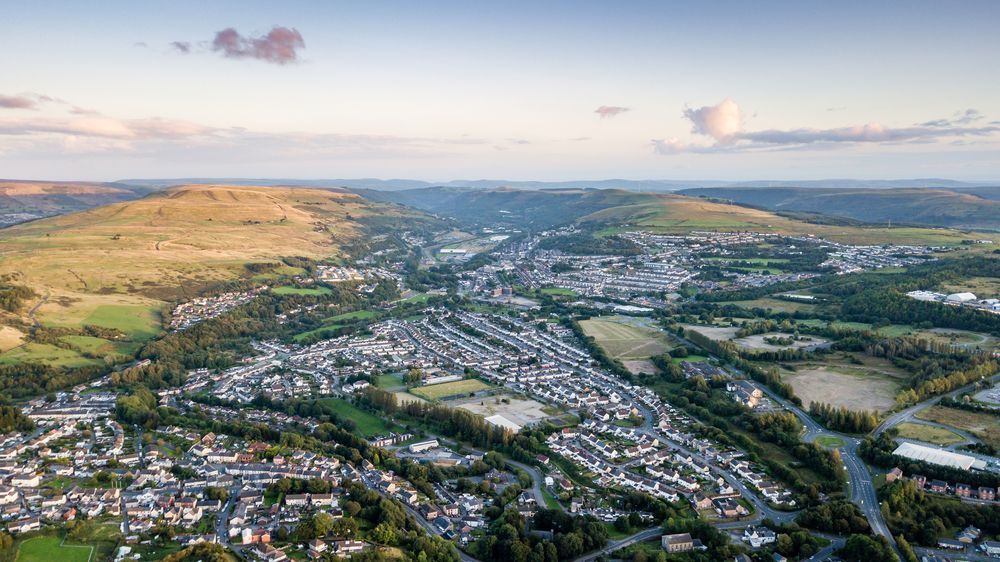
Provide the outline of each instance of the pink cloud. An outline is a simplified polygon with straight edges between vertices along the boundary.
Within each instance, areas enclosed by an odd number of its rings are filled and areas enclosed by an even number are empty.
[[[627,107],[602,105],[593,112],[599,114],[602,119],[615,117],[631,109]]]
[[[257,37],[243,36],[234,28],[228,28],[217,32],[212,44],[212,50],[220,52],[225,56],[231,58],[251,58],[281,65],[298,62],[298,49],[306,48],[301,34],[296,29],[276,26],[265,35]]]
[[[36,109],[38,101],[36,97],[22,96],[12,96],[0,95],[0,108],[11,109]]]

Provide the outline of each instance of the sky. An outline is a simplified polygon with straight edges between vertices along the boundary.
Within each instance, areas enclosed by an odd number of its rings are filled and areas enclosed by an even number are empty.
[[[797,2],[538,1],[189,2],[11,2],[0,9],[0,178],[98,180],[183,177],[346,178],[569,180],[609,178],[727,180],[853,178],[947,178],[975,181],[1000,180],[1000,1],[929,2]]]

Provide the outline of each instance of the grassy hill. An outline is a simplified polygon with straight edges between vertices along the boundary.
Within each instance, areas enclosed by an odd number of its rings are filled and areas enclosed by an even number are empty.
[[[81,182],[55,182],[8,180],[0,180],[0,227],[30,219],[92,208],[94,207],[137,198],[148,192],[147,188],[117,184]]]
[[[37,295],[15,314],[0,312],[0,323],[24,332],[37,322],[42,325],[76,327],[87,324],[118,328],[139,339],[148,338],[160,331],[159,313],[168,301],[185,298],[214,283],[249,275],[243,264],[285,256],[332,257],[361,234],[366,218],[401,216],[400,208],[371,202],[347,192],[319,189],[193,185],[173,188],[138,199],[17,225],[0,231],[0,280],[32,288]],[[9,328],[4,334],[5,342],[18,341]]]
[[[985,188],[956,191],[940,188],[860,189],[835,189],[780,187],[754,187],[750,188],[701,188],[680,191],[684,195],[722,199],[766,209],[780,211],[801,211],[849,218],[872,223],[886,224],[890,221],[897,224],[922,225],[1000,231],[1000,200],[996,200],[996,189]],[[980,196],[976,191],[981,191],[985,196]]]

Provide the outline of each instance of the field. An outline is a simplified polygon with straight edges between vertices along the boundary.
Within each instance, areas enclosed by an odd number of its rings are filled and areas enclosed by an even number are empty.
[[[280,295],[320,296],[329,294],[333,291],[326,287],[305,287],[282,286],[272,289],[272,293]]]
[[[521,426],[525,426],[550,417],[545,411],[545,405],[534,400],[517,398],[507,395],[501,396],[492,396],[480,399],[464,399],[449,402],[449,406],[461,408],[482,416],[487,417],[498,414]]]
[[[906,377],[904,372],[894,367],[887,361],[869,357],[857,356],[865,365],[856,365],[834,359],[820,363],[812,362],[797,364],[795,372],[781,368],[782,380],[790,384],[806,406],[813,402],[827,403],[838,407],[842,406],[854,410],[872,410],[880,412],[887,411],[895,406],[895,397]]]
[[[669,340],[665,334],[654,328],[645,327],[641,325],[641,320],[627,317],[612,316],[589,319],[579,322],[586,335],[594,337],[597,343],[610,357],[623,361],[642,361],[665,353],[670,350]]]
[[[57,560],[61,562],[86,562],[90,561],[94,548],[89,546],[62,545],[62,539],[57,536],[40,536],[31,538],[21,543],[17,553],[16,562],[51,562]]]
[[[894,427],[898,432],[899,437],[909,439],[920,441],[943,446],[951,445],[965,442],[965,439],[953,432],[943,428],[917,423],[905,422]]]
[[[367,310],[361,310],[342,314],[326,318],[322,321],[336,323],[347,322],[357,320],[370,320],[375,318],[379,315],[375,311]]]
[[[769,309],[778,312],[785,312],[792,313],[801,311],[810,312],[815,309],[815,304],[808,302],[803,302],[764,297],[752,300],[738,301],[734,301],[732,304],[751,309],[754,308]]]
[[[985,350],[995,350],[1000,349],[1000,340],[988,334],[976,332],[961,330],[941,328],[935,328],[927,330],[918,330],[913,333],[914,336],[939,343],[953,345],[965,348],[979,348]]]
[[[1000,447],[1000,418],[988,414],[955,409],[936,405],[917,414],[919,419],[935,422],[969,432],[987,444],[996,447]]]
[[[824,447],[831,448],[837,448],[842,447],[846,444],[843,439],[837,437],[824,435],[816,438],[815,442],[819,445]]]
[[[454,396],[464,395],[494,388],[477,379],[465,379],[463,380],[427,386],[416,387],[410,390],[411,393],[417,396],[431,401]]]
[[[357,431],[361,433],[365,438],[389,432],[391,428],[389,424],[382,418],[365,411],[342,399],[332,398],[328,398],[318,401],[323,404],[329,406],[339,415],[354,422],[357,427]]]
[[[89,336],[79,336],[72,335],[60,337],[60,340],[68,344],[76,350],[93,355],[124,354],[129,354],[134,353],[138,344],[123,342],[113,342],[105,339]]]
[[[547,287],[539,289],[539,293],[546,295],[556,296],[575,297],[579,295],[572,289],[567,288],[553,287]]]
[[[793,336],[793,334],[781,333],[770,333],[748,336],[732,340],[741,347],[748,350],[754,350],[775,351],[787,349],[801,349],[829,343],[826,339],[814,336],[808,336],[809,340],[794,341],[789,345],[774,345],[766,342],[764,338],[773,337],[781,337],[788,338]]]
[[[72,368],[96,364],[95,360],[89,359],[72,350],[60,348],[50,344],[29,343],[22,346],[0,354],[0,364],[10,364],[26,362],[34,362],[43,363],[50,366]]]

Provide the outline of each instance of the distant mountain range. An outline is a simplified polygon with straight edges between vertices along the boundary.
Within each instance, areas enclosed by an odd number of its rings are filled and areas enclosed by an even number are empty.
[[[812,213],[852,219],[870,223],[887,223],[921,225],[966,229],[1000,230],[1000,187],[925,188],[845,189],[790,187],[725,187],[721,188],[701,188],[681,190],[676,193],[694,197],[710,198],[773,211],[788,211]]]
[[[969,188],[1000,185],[1000,181],[992,182],[966,182],[944,179],[857,180],[851,179],[833,179],[800,181],[772,180],[738,181],[700,180],[637,180],[613,179],[562,181],[528,181],[480,179],[476,180],[453,180],[442,182],[429,182],[420,180],[363,178],[349,179],[317,179],[309,180],[289,178],[175,178],[171,179],[125,179],[115,183],[146,187],[148,189],[158,189],[177,185],[210,184],[265,186],[287,185],[313,187],[340,187],[386,191],[406,190],[433,187],[464,187],[482,189],[491,189],[505,187],[528,190],[551,189],[619,189],[631,191],[666,192],[699,187],[794,187],[817,188],[866,188],[877,189],[900,188],[944,188],[948,189]]]

